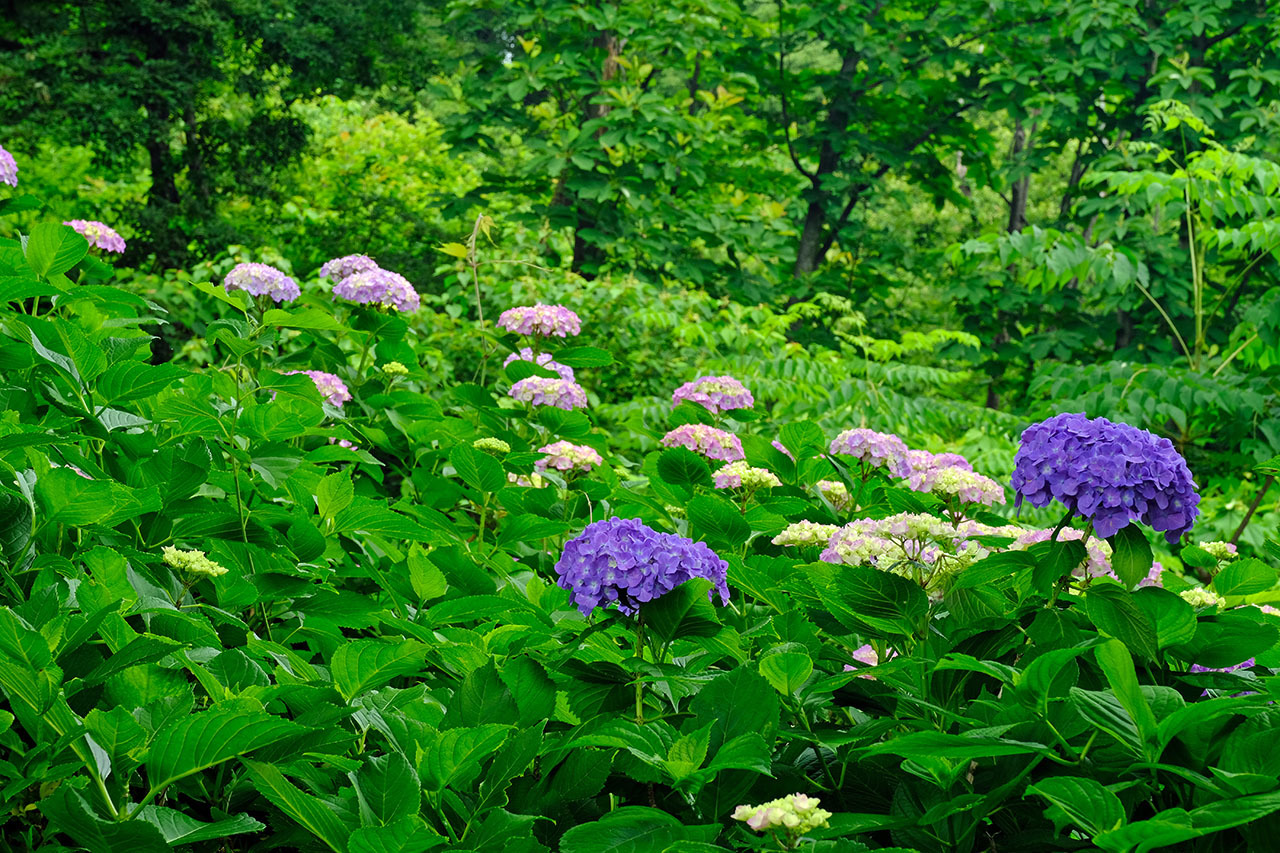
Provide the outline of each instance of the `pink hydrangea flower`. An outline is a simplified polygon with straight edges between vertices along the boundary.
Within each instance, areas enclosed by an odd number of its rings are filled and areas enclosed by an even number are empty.
[[[733,433],[703,424],[686,424],[669,431],[659,442],[664,447],[683,447],[708,459],[734,462],[745,458],[741,440]]]
[[[575,472],[587,473],[602,464],[603,460],[599,453],[589,446],[573,444],[563,440],[538,448],[546,456],[533,464],[540,472],[550,468],[564,472]]]
[[[278,303],[293,301],[300,296],[300,289],[293,279],[277,268],[261,263],[239,263],[224,278],[224,287],[228,293],[238,290],[242,290],[255,297],[268,296]]]
[[[292,375],[305,374],[311,378],[320,394],[336,407],[340,407],[352,398],[347,386],[338,376],[321,371],[287,371],[284,375]]]
[[[125,250],[125,242],[118,232],[101,222],[81,220],[66,220],[62,223],[71,228],[86,239],[91,247],[106,251],[122,254]]]
[[[528,377],[513,384],[509,393],[513,399],[536,406],[544,405],[567,410],[586,407],[588,403],[585,390],[575,382],[562,379],[553,379],[542,377]]]
[[[829,449],[832,454],[851,456],[867,462],[875,467],[886,466],[894,476],[905,477],[910,473],[906,460],[908,449],[904,442],[896,435],[881,433],[865,428],[856,428],[843,431],[831,441]]]
[[[576,313],[563,306],[538,303],[533,306],[515,307],[502,312],[497,323],[499,327],[516,334],[549,337],[560,337],[577,336],[580,332],[580,318]]]
[[[376,267],[351,274],[334,286],[333,294],[343,300],[393,309],[403,313],[415,313],[420,306],[420,297],[408,280],[396,273]]]
[[[550,353],[535,353],[531,347],[525,347],[508,355],[503,364],[504,368],[516,361],[532,362],[558,374],[560,378],[571,381],[575,381],[575,374],[573,368],[554,361]]]
[[[19,184],[17,178],[18,168],[16,162],[12,154],[0,146],[0,182],[15,187]]]
[[[677,406],[684,400],[702,405],[714,414],[737,409],[748,409],[754,407],[754,399],[751,393],[735,378],[728,376],[701,376],[680,386],[673,394],[673,406]]]

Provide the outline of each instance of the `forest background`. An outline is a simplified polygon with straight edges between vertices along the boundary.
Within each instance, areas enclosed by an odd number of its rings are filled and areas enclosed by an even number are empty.
[[[362,251],[409,277],[429,305],[421,361],[446,381],[484,368],[468,330],[505,307],[539,298],[575,306],[620,356],[600,383],[598,416],[639,445],[668,388],[701,372],[734,372],[780,417],[814,418],[831,431],[861,424],[898,432],[924,448],[957,447],[996,478],[1008,475],[1020,428],[1058,410],[1110,416],[1169,437],[1187,457],[1206,497],[1203,539],[1232,538],[1256,547],[1278,528],[1280,489],[1249,469],[1280,451],[1280,265],[1280,19],[1264,0],[911,0],[834,2],[421,0],[260,0],[16,2],[0,15],[0,125],[22,168],[21,187],[45,205],[4,221],[7,237],[40,219],[98,218],[118,228],[130,245],[116,272],[121,285],[182,310],[160,332],[153,359],[210,352],[203,328],[218,315],[191,282],[218,280],[236,261],[263,260],[307,279],[330,257]]]

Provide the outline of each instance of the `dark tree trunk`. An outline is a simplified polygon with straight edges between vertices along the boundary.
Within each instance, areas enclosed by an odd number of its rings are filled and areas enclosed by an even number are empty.
[[[830,245],[830,241],[823,239],[828,228],[829,207],[831,192],[824,187],[825,178],[835,172],[840,162],[840,154],[831,140],[846,131],[850,116],[848,101],[842,96],[833,101],[826,118],[824,138],[821,145],[817,169],[809,178],[812,187],[806,192],[808,203],[803,230],[801,234],[793,276],[799,279],[817,270],[825,254],[824,245]],[[836,91],[846,90],[857,65],[857,55],[850,53],[844,57],[839,76],[841,84]]]
[[[1011,233],[1021,231],[1027,224],[1026,211],[1029,189],[1029,175],[1025,175],[1013,181],[1010,189],[1007,231]],[[1010,162],[1016,169],[1026,146],[1026,132],[1020,120],[1016,120],[1010,152]]]
[[[572,271],[588,279],[593,279],[605,259],[604,252],[586,236],[586,231],[598,228],[599,203],[575,197],[576,219],[572,265]],[[597,36],[595,43],[606,52],[601,71],[601,84],[606,83],[616,77],[618,66],[617,59],[620,53],[620,46],[616,33],[604,32]],[[584,112],[587,121],[606,117],[610,109],[605,105],[597,102],[598,95],[588,100]]]

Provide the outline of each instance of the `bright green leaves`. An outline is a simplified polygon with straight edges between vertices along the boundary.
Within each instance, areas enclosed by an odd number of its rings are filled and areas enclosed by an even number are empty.
[[[1133,588],[1150,573],[1154,559],[1150,544],[1141,528],[1135,524],[1129,524],[1118,531],[1109,541],[1112,547],[1111,565],[1122,584],[1129,588]]]
[[[563,836],[560,847],[561,853],[653,853],[671,848],[678,849],[679,842],[711,842],[717,837],[719,828],[715,826],[689,826],[667,813],[656,809],[636,806],[625,806],[609,813],[598,821],[573,827]]]
[[[86,255],[89,247],[87,241],[70,227],[52,222],[46,222],[35,226],[27,239],[25,248],[27,261],[34,273],[41,278],[57,275],[67,272]]]
[[[1037,795],[1043,798],[1077,826],[1094,836],[1106,831],[1116,829],[1125,819],[1124,808],[1119,798],[1112,792],[1093,779],[1086,777],[1049,777],[1028,787],[1027,793]]]
[[[326,844],[334,853],[346,853],[351,830],[345,826],[331,807],[317,798],[304,792],[287,779],[275,766],[264,762],[245,761],[245,765],[250,779],[259,793],[291,819],[303,827]]]
[[[343,698],[349,701],[366,690],[387,684],[394,678],[420,671],[426,657],[426,648],[420,643],[408,640],[397,643],[371,640],[361,640],[342,644],[334,653],[330,665],[334,684]]]
[[[1232,561],[1222,568],[1213,579],[1212,588],[1222,596],[1242,596],[1265,591],[1275,586],[1277,579],[1276,569],[1255,558],[1241,558]]]
[[[400,819],[417,815],[420,808],[421,795],[420,784],[415,770],[401,754],[394,753],[370,758],[358,772],[348,774],[357,794],[362,824],[367,825],[387,825]]]
[[[449,460],[457,473],[467,485],[484,493],[497,492],[506,485],[507,478],[501,464],[491,456],[466,444],[456,445],[450,452]]]
[[[181,718],[160,729],[155,735],[145,764],[152,790],[159,790],[180,779],[263,746],[305,733],[305,729],[280,717],[274,716],[237,700],[194,715]]]

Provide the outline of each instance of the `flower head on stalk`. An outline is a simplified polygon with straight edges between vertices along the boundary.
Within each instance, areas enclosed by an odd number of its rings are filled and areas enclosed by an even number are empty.
[[[787,849],[795,849],[801,837],[816,829],[828,826],[832,813],[819,808],[820,800],[803,794],[793,794],[758,805],[739,805],[732,815],[733,819],[744,823],[757,832],[781,833],[780,843]]]
[[[332,292],[337,297],[346,301],[394,310],[403,313],[415,313],[420,306],[420,296],[407,279],[396,273],[376,267],[350,274],[335,285]]]
[[[339,282],[357,273],[373,271],[381,268],[369,256],[361,254],[353,254],[329,260],[321,266],[319,273],[320,278],[326,278],[335,283]]]
[[[1147,431],[1101,418],[1090,419],[1081,414],[1063,413],[1026,429],[1016,456],[1012,484],[1017,493],[1016,506],[1025,498],[1035,507],[1043,507],[1056,499],[1076,514],[1090,520],[1099,536],[1107,538],[1137,520],[1165,534],[1171,544],[1195,524],[1200,498],[1187,465],[1172,443]]]
[[[701,405],[713,414],[720,414],[726,411],[752,408],[754,404],[754,396],[738,380],[730,376],[701,376],[678,387],[673,394],[673,406],[678,406],[683,400]]]
[[[182,550],[166,545],[162,550],[162,556],[165,563],[174,568],[192,575],[212,578],[226,574],[228,570],[224,567],[207,557],[204,551],[196,550]]]
[[[805,520],[798,522],[792,523],[772,539],[772,544],[783,546],[815,546],[826,547],[832,537],[839,529],[839,525],[815,523]]]
[[[722,603],[728,603],[727,570],[729,565],[703,543],[651,529],[636,519],[611,518],[589,524],[580,535],[568,542],[555,566],[559,586],[570,591],[570,597],[584,616],[613,602],[624,614],[634,614],[641,604],[657,599],[694,577],[712,581],[711,598],[718,592]]]
[[[126,244],[122,237],[112,228],[98,221],[76,220],[67,220],[62,224],[70,227],[87,240],[91,248],[95,248],[105,251],[121,254],[125,251]]]
[[[554,372],[562,379],[570,381],[575,381],[575,374],[573,368],[554,361],[550,353],[535,353],[531,347],[525,347],[508,355],[503,364],[504,368],[516,361],[522,361],[531,362]]]
[[[278,303],[290,302],[300,297],[300,290],[296,282],[282,271],[268,264],[247,262],[238,264],[224,276],[224,288],[229,293],[238,290],[242,290],[255,297],[268,296]]]
[[[13,187],[18,186],[18,177],[17,179],[18,168],[15,160],[11,153],[0,146],[0,183],[6,184]]]
[[[538,451],[547,455],[533,463],[536,469],[543,472],[549,468],[566,473],[574,472],[587,473],[602,464],[603,459],[595,449],[585,445],[577,445],[563,440],[540,447]]]
[[[733,489],[740,488],[752,491],[759,489],[780,486],[781,482],[774,474],[765,469],[750,466],[745,461],[739,460],[726,465],[713,473],[713,481],[716,488],[723,489]]]
[[[298,371],[286,371],[284,375],[295,375],[304,374],[311,378],[321,396],[334,406],[340,408],[343,403],[353,398],[348,388],[341,378],[333,374],[320,371]]]
[[[523,306],[508,309],[500,314],[496,325],[512,333],[538,337],[557,337],[562,338],[579,335],[581,327],[580,317],[574,312],[563,306],[538,303],[533,306]]]
[[[741,440],[733,433],[704,424],[684,424],[668,432],[660,441],[661,445],[668,448],[683,447],[708,459],[729,462],[739,461],[745,458]]]
[[[907,477],[910,472],[906,460],[908,449],[902,439],[895,435],[877,432],[866,428],[855,428],[841,432],[830,442],[829,449],[833,455],[844,455],[854,457],[874,467],[885,466],[895,477]]]
[[[536,406],[549,406],[566,410],[585,408],[588,404],[585,390],[575,382],[563,379],[553,379],[542,377],[528,377],[513,384],[509,393],[513,399]]]

